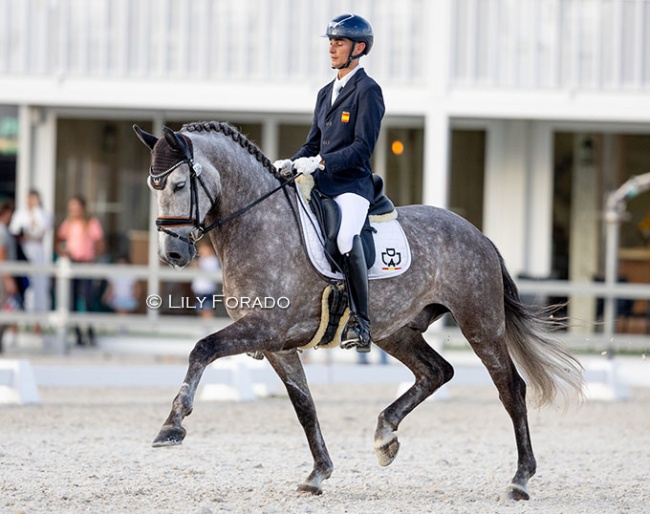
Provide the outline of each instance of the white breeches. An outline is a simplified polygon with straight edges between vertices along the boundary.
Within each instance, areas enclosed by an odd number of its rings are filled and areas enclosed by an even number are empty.
[[[345,193],[333,198],[339,207],[342,215],[341,224],[337,237],[337,245],[340,253],[345,254],[351,251],[353,244],[353,240],[354,236],[359,235],[363,227],[368,211],[370,205],[367,199],[353,193]]]

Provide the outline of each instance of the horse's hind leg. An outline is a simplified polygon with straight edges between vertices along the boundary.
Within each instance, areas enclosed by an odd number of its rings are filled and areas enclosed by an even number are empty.
[[[486,345],[483,340],[479,343],[468,338],[472,347],[487,369],[499,393],[499,397],[513,423],[518,454],[518,463],[517,470],[508,489],[508,496],[515,500],[526,500],[530,498],[527,488],[528,481],[536,473],[536,461],[533,453],[527,416],[526,397],[526,384],[517,371],[506,347],[505,340],[496,338],[493,344]]]
[[[422,335],[423,327],[420,329],[408,326],[401,329],[386,339],[376,342],[376,344],[408,367],[415,375],[415,384],[395,401],[380,413],[374,439],[374,445],[380,465],[387,466],[393,462],[399,449],[399,444],[396,432],[402,420],[416,407],[434,392],[453,377],[453,367],[441,356],[427,344]]]
[[[298,487],[298,491],[307,492],[318,495],[322,493],[321,482],[329,478],[333,470],[333,465],[327,450],[318,421],[315,406],[306,379],[303,366],[297,352],[293,351],[279,352],[266,355],[270,363],[284,384],[286,388],[299,420],[306,434],[314,462],[314,466],[306,481]]]

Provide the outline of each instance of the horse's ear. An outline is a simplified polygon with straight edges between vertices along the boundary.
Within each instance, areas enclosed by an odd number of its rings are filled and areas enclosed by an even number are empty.
[[[183,149],[180,143],[177,134],[170,128],[164,125],[163,132],[165,139],[172,150],[179,152],[183,152]]]
[[[143,130],[136,124],[134,124],[133,129],[140,140],[145,145],[152,150],[158,140],[155,136]]]
[[[188,144],[184,137],[177,133],[172,130],[171,128],[164,126],[163,131],[165,139],[168,143],[172,150],[176,151],[184,155],[188,159],[192,160],[192,153]]]

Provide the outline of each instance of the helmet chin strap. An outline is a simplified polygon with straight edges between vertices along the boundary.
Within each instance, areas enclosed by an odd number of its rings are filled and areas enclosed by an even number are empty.
[[[355,47],[357,43],[358,42],[353,42],[353,45],[348,57],[347,62],[342,65],[338,67],[332,65],[332,69],[338,69],[336,70],[346,69],[348,68],[353,60],[358,59],[363,56],[363,53],[357,55],[353,55]]]

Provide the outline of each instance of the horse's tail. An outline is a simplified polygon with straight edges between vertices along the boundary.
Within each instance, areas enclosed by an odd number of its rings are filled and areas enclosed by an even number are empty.
[[[518,290],[504,263],[503,258],[499,255],[503,278],[506,327],[506,342],[509,353],[531,388],[533,405],[540,406],[553,403],[558,393],[562,395],[566,405],[573,392],[578,399],[583,399],[583,366],[567,350],[563,344],[551,336],[552,332],[567,327],[566,318],[554,318],[553,314],[557,311],[557,307],[537,308],[524,305],[520,299]]]

